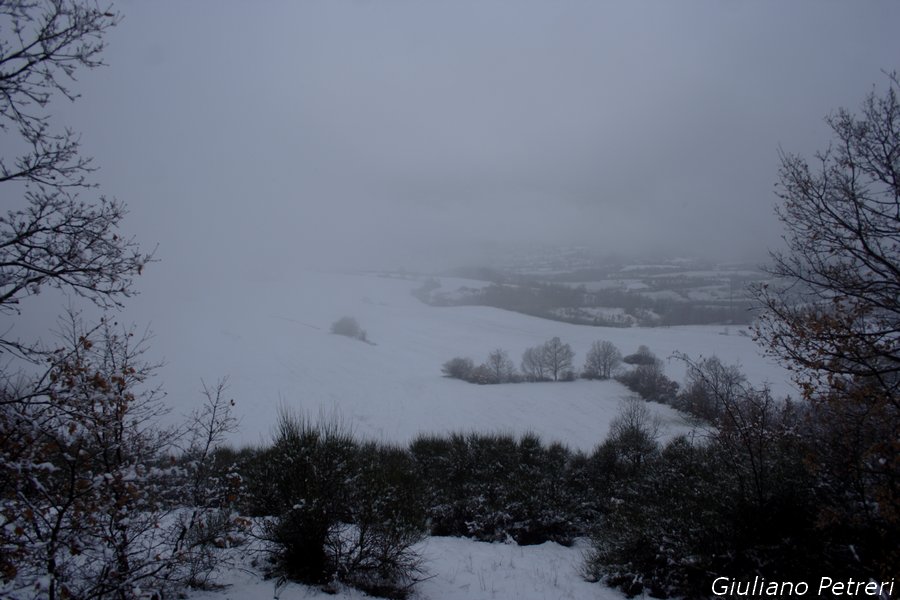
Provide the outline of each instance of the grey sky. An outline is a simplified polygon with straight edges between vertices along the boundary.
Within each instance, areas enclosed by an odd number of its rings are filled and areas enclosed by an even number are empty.
[[[780,236],[772,214],[778,147],[808,155],[829,140],[823,116],[839,106],[855,107],[873,84],[883,87],[882,69],[900,68],[900,2],[702,2],[360,1],[254,2],[130,0],[118,3],[125,20],[109,35],[108,68],[80,74],[81,101],[55,110],[60,122],[82,131],[84,150],[96,158],[102,191],[129,203],[128,227],[147,247],[159,243],[158,263],[138,286],[196,284],[222,277],[263,280],[321,260],[336,266],[424,266],[472,260],[487,248],[518,241],[591,243],[609,251],[758,256]]]

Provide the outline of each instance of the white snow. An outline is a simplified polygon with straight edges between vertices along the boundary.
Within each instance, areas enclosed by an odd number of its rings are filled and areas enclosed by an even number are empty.
[[[360,436],[405,443],[421,432],[473,431],[537,432],[546,441],[555,440],[589,451],[606,436],[608,424],[628,390],[613,381],[480,386],[442,377],[441,364],[456,356],[467,356],[480,363],[492,349],[503,348],[517,365],[524,350],[557,335],[574,348],[579,369],[592,342],[603,339],[615,343],[625,355],[645,344],[662,359],[680,351],[694,357],[716,355],[727,363],[740,363],[752,383],[771,382],[776,393],[789,394],[788,374],[759,354],[756,344],[734,326],[726,336],[722,327],[606,328],[567,324],[486,307],[428,307],[410,294],[422,280],[371,275],[304,271],[286,283],[266,283],[265,294],[241,283],[197,297],[171,294],[164,298],[138,297],[142,315],[151,314],[152,356],[165,360],[158,379],[165,387],[176,418],[200,402],[201,378],[208,384],[223,376],[229,376],[229,396],[234,398],[241,423],[237,443],[268,441],[281,404],[314,416],[337,414]],[[342,316],[353,316],[367,332],[371,344],[329,333],[330,324]],[[681,361],[667,359],[665,369],[671,378],[683,380],[685,368]],[[666,406],[657,407],[665,422],[677,424],[680,416]]]
[[[585,539],[568,548],[552,543],[530,546],[478,542],[463,538],[431,537],[415,546],[423,559],[424,579],[415,585],[411,600],[557,600],[622,600],[625,595],[602,584],[586,582],[580,572],[587,543]],[[356,590],[342,587],[336,596],[306,585],[262,579],[258,569],[251,566],[252,554],[245,554],[234,568],[228,569],[218,581],[226,586],[222,589],[190,593],[190,600],[269,600],[274,597],[283,600],[361,599],[370,597]]]
[[[791,392],[786,371],[762,357],[753,341],[736,327],[606,328],[572,325],[485,307],[436,307],[423,304],[409,293],[423,282],[417,279],[306,271],[285,284],[266,283],[265,294],[239,283],[196,297],[183,291],[156,298],[146,295],[137,300],[141,315],[150,315],[155,334],[150,347],[153,357],[164,356],[166,363],[158,373],[176,413],[183,414],[200,401],[201,378],[209,383],[227,374],[241,424],[237,442],[251,443],[269,440],[280,404],[316,415],[338,414],[359,436],[404,443],[422,432],[471,431],[537,432],[545,441],[557,440],[587,452],[604,439],[627,389],[612,381],[480,386],[442,377],[441,364],[456,356],[468,356],[480,363],[495,348],[504,348],[517,364],[523,351],[556,335],[573,347],[579,368],[592,341],[609,339],[626,355],[644,344],[664,360],[678,350],[694,357],[717,355],[727,363],[739,362],[752,382],[769,381],[778,394]],[[412,599],[623,599],[622,593],[582,579],[583,545],[567,548],[552,543],[523,547],[453,538],[428,538],[419,545],[429,578],[417,584]],[[275,596],[275,581],[262,579],[248,552],[237,547],[243,562],[226,572],[223,590],[190,593],[191,600],[218,599],[262,600]],[[367,332],[371,344],[329,333],[330,324],[342,316],[353,316]],[[335,597],[312,587],[289,583],[277,589],[280,599]],[[653,405],[669,436],[686,428],[679,414],[665,406]],[[683,380],[685,366],[677,360],[666,360],[665,368],[670,377]],[[365,598],[361,592],[343,588],[338,599]]]

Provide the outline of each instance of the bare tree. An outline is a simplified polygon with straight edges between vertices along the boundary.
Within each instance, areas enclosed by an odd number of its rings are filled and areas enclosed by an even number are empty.
[[[631,469],[639,469],[647,458],[658,450],[658,441],[660,434],[661,421],[658,415],[653,415],[646,402],[637,397],[633,396],[621,401],[617,416],[610,422],[608,440],[616,449],[624,461],[628,463]]]
[[[0,333],[0,352],[8,353],[0,370],[0,490],[0,571],[5,597],[127,597],[135,587],[170,582],[178,570],[170,531],[162,522],[167,503],[182,490],[173,488],[164,456],[176,437],[158,429],[158,392],[144,383],[153,367],[141,361],[142,343],[107,320],[96,327],[85,327],[73,311],[63,322],[60,346],[49,350],[16,339],[9,328]],[[114,11],[91,0],[0,0],[0,126],[4,139],[0,170],[5,210],[0,215],[0,314],[17,315],[22,300],[52,286],[106,308],[117,306],[132,293],[132,282],[152,257],[117,231],[127,211],[121,201],[93,196],[92,161],[81,153],[79,134],[53,121],[50,109],[56,100],[76,100],[75,74],[100,66],[106,32],[120,20]],[[43,365],[43,370],[28,367],[29,376],[17,375],[11,355]]]
[[[587,355],[583,372],[585,378],[592,379],[608,379],[612,376],[622,360],[622,356],[619,350],[615,345],[608,341],[595,341],[592,345]]]
[[[545,342],[542,348],[543,361],[546,366],[548,374],[556,381],[565,377],[567,372],[572,370],[573,366],[574,353],[569,344],[561,342],[560,337],[555,337]]]
[[[828,149],[816,154],[812,166],[802,157],[781,152],[778,216],[786,227],[786,251],[773,253],[771,273],[786,284],[757,287],[756,296],[765,307],[756,332],[770,353],[787,364],[813,409],[815,453],[811,460],[821,477],[819,491],[829,497],[823,520],[838,520],[847,531],[858,525],[868,532],[849,541],[856,547],[852,556],[866,558],[860,540],[895,540],[900,531],[900,462],[896,461],[900,448],[900,250],[900,81],[894,72],[883,95],[870,92],[857,115],[842,109],[826,119],[834,138]],[[890,541],[879,547],[875,543],[867,550],[882,566],[884,574],[897,572],[899,559]]]
[[[544,361],[543,346],[536,346],[526,349],[523,353],[521,361],[521,369],[526,378],[531,381],[544,381],[549,378],[547,365]]]
[[[78,70],[100,67],[105,32],[119,21],[117,13],[86,0],[0,1],[0,91],[0,127],[14,155],[0,157],[0,178],[6,198],[18,196],[22,199],[0,217],[0,313],[15,313],[21,299],[52,285],[88,299],[103,307],[113,306],[131,293],[132,276],[138,274],[152,257],[142,253],[135,242],[116,233],[126,209],[120,201],[102,198],[92,203],[78,196],[94,187],[88,177],[93,170],[90,159],[81,155],[78,135],[72,129],[54,127],[47,109],[55,98],[74,100],[79,96],[71,87]],[[26,354],[34,349],[10,339],[0,338],[0,347]]]
[[[749,396],[746,378],[738,365],[725,365],[718,357],[713,356],[694,362],[688,356],[676,353],[676,357],[684,361],[688,367],[684,388],[673,403],[675,407],[696,417],[714,423],[723,415],[723,411],[740,395]]]
[[[496,349],[490,353],[486,362],[484,365],[489,373],[493,383],[506,383],[512,381],[515,375],[515,367],[505,351],[501,349]]]
[[[92,2],[72,0],[26,1],[4,0],[0,3],[0,14],[6,34],[0,41],[0,124],[4,131],[15,128],[25,151],[11,161],[0,159],[0,182],[21,181],[41,185],[54,190],[76,187],[87,187],[86,174],[91,171],[90,160],[80,155],[78,136],[69,128],[57,133],[51,129],[49,116],[43,110],[58,95],[74,101],[78,95],[70,87],[79,68],[91,69],[103,65],[100,56],[105,46],[103,35],[120,20],[117,14]]]
[[[228,380],[225,376],[213,388],[202,381],[203,406],[191,414],[187,426],[187,443],[180,460],[185,464],[183,482],[172,481],[172,491],[180,491],[183,501],[190,506],[189,510],[179,511],[173,520],[178,533],[172,544],[172,554],[177,557],[176,578],[192,588],[208,588],[215,568],[222,562],[218,548],[227,543],[233,543],[240,538],[235,533],[239,526],[232,510],[241,486],[241,479],[236,470],[236,461],[225,461],[227,465],[217,464],[217,453],[226,441],[226,437],[237,429],[238,420],[231,414],[236,402],[226,396]]]
[[[821,386],[828,390],[837,379],[864,377],[890,395],[896,407],[900,367],[900,208],[900,84],[895,73],[883,98],[869,93],[858,117],[843,109],[827,119],[835,138],[828,150],[816,154],[816,169],[799,156],[781,153],[779,195],[783,202],[776,212],[787,228],[785,252],[773,251],[771,273],[791,284],[789,291],[769,286],[757,287],[757,296],[766,306],[758,332],[773,353],[800,368],[805,390],[811,394]]]

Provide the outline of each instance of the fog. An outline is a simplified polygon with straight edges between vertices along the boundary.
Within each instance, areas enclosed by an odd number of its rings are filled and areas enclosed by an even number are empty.
[[[827,395],[829,413],[772,399],[815,397],[816,372],[784,358],[796,349],[778,336],[801,320],[752,331],[761,308],[747,286],[772,282],[756,269],[782,241],[775,188],[782,152],[814,157],[831,140],[826,116],[887,88],[887,71],[900,70],[900,3],[896,0],[615,0],[111,0],[123,20],[107,34],[103,68],[76,72],[74,103],[58,96],[46,107],[52,131],[79,131],[82,154],[93,158],[95,188],[77,188],[86,203],[113,196],[129,207],[120,233],[154,257],[148,264],[116,256],[102,233],[94,235],[74,217],[43,239],[15,210],[28,204],[19,180],[3,185],[1,229],[27,231],[11,244],[23,252],[0,267],[0,320],[0,392],[4,409],[3,480],[18,488],[4,495],[4,511],[35,530],[3,538],[22,577],[0,583],[2,590],[65,589],[67,571],[77,572],[74,589],[102,589],[78,570],[88,557],[136,555],[126,538],[159,556],[186,556],[184,564],[139,565],[112,578],[101,560],[93,570],[115,584],[159,585],[146,569],[203,583],[212,540],[265,542],[242,525],[232,537],[203,494],[232,493],[218,454],[212,470],[192,447],[171,478],[155,468],[189,440],[257,446],[261,453],[239,465],[251,491],[233,509],[281,510],[258,495],[271,488],[294,495],[281,517],[257,521],[273,541],[291,535],[292,522],[319,523],[296,508],[324,504],[347,515],[386,515],[401,496],[417,506],[387,533],[411,541],[424,516],[441,512],[418,496],[454,497],[482,486],[405,488],[396,450],[425,435],[415,477],[429,476],[427,460],[442,460],[440,436],[484,431],[504,453],[568,463],[552,480],[509,459],[541,491],[540,523],[518,518],[515,507],[459,502],[455,512],[476,508],[476,525],[448,520],[439,528],[494,539],[516,532],[522,544],[585,534],[596,514],[615,514],[616,497],[581,499],[587,475],[609,458],[629,468],[610,471],[611,491],[648,496],[644,513],[619,513],[609,533],[619,553],[575,546],[594,562],[577,570],[595,582],[628,560],[637,574],[644,558],[627,556],[643,522],[659,520],[646,533],[678,541],[663,548],[672,565],[719,568],[718,557],[682,557],[712,530],[724,533],[716,548],[736,548],[784,572],[814,563],[790,555],[828,539],[830,556],[857,555],[852,568],[877,575],[895,521],[861,518],[853,528],[810,529],[815,514],[857,518],[844,496],[818,493],[841,483],[838,473],[876,463],[890,427],[890,391],[868,386],[867,331],[846,345],[854,353],[835,380],[878,396],[865,410],[888,420],[840,456],[840,433],[873,424]],[[260,461],[318,469],[317,455],[292,442],[268,455],[280,418],[324,425],[322,441],[347,434],[391,448],[385,454],[360,444],[348,481],[377,483],[373,490],[339,489],[353,506],[308,486],[268,482]],[[362,518],[342,524],[332,546],[286,552],[321,558],[314,569],[278,555],[256,598],[272,592],[270,575],[343,573],[341,544],[366,528]],[[117,312],[71,296],[118,268],[142,271]],[[773,528],[806,511],[776,553],[728,523],[750,520],[774,504]],[[712,518],[697,535],[688,521],[667,522],[665,499],[650,489],[680,478],[699,490],[677,490],[680,503]],[[437,560],[432,574],[409,568],[402,594],[420,577],[443,597],[468,594],[455,562]],[[549,276],[526,285],[489,285],[474,267],[499,267],[517,255],[534,259],[520,270]],[[582,366],[602,339],[630,366],[619,381],[595,381],[600,371]],[[856,506],[876,506],[897,473],[886,468],[854,479]],[[27,148],[8,118],[0,124],[0,178]],[[642,451],[638,470],[620,433],[656,441],[685,434],[675,451]],[[586,253],[557,251],[575,247],[626,260],[698,259],[581,270]],[[762,457],[777,468],[755,504],[738,488]],[[528,355],[549,363],[548,341],[567,357],[552,371],[525,374]],[[554,595],[576,589],[558,578],[562,553],[532,572],[550,576]],[[218,562],[223,572],[250,582],[261,568],[248,562]],[[644,588],[681,595],[675,566]],[[836,315],[856,310],[868,330],[883,323],[835,293]],[[527,434],[556,445],[538,453],[528,437],[511,454],[501,437]],[[714,414],[726,395],[728,416],[686,421],[675,405]],[[168,517],[123,501],[131,498],[166,498]],[[702,501],[711,493],[750,507],[732,513]],[[775,455],[786,450],[815,460],[817,472]],[[361,576],[356,580],[392,594],[390,577]],[[683,384],[707,379],[705,369],[717,379],[716,394]],[[801,336],[800,353],[833,332],[812,319],[825,334]],[[718,423],[755,446],[712,436]],[[705,481],[677,469],[695,464],[712,469]],[[105,318],[115,338],[83,333]],[[21,57],[0,62],[0,81],[14,71]],[[471,550],[444,545],[429,554],[468,555]],[[348,337],[333,326],[346,316],[357,326]],[[54,563],[74,541],[83,554]],[[211,390],[199,422],[187,415],[204,403],[203,389]],[[147,533],[152,520],[182,528]],[[94,507],[98,516],[87,529],[77,521]],[[723,378],[742,393],[717,394]],[[823,454],[809,440],[820,433],[828,444]],[[708,451],[734,451],[733,460],[720,460]],[[509,488],[497,497],[516,500],[522,490]],[[408,546],[398,561],[418,565]],[[565,260],[570,277],[554,279]],[[256,542],[237,549],[252,558]],[[718,486],[718,473],[737,484]],[[54,531],[39,531],[49,515]]]
[[[491,260],[492,253],[514,244],[586,244],[617,253],[761,258],[781,234],[772,212],[779,148],[808,155],[829,141],[823,116],[840,106],[856,107],[900,55],[898,3],[778,2],[410,2],[120,2],[123,22],[108,35],[107,67],[78,74],[79,102],[54,106],[55,122],[81,131],[84,152],[95,159],[101,191],[129,204],[127,227],[159,260],[140,284],[176,288],[226,278],[256,281],[284,277],[296,266],[432,268]]]

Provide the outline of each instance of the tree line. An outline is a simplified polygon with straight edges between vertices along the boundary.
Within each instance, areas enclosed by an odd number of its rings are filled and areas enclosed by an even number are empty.
[[[579,376],[588,379],[608,379],[613,376],[623,360],[621,353],[615,345],[608,341],[597,341],[593,343],[587,354],[584,365],[580,373],[576,373],[574,365],[575,354],[570,345],[561,341],[560,337],[554,337],[540,345],[528,348],[523,352],[518,370],[504,349],[492,350],[484,362],[476,366],[472,358],[462,357],[455,357],[442,364],[442,373],[448,377],[479,384],[519,383],[520,382],[573,381]],[[625,363],[629,357],[625,357]]]
[[[758,302],[744,295],[734,298],[701,300],[654,298],[638,292],[615,289],[588,290],[583,284],[575,286],[548,282],[522,281],[515,283],[495,282],[478,289],[472,289],[460,297],[452,298],[431,294],[441,285],[435,280],[428,280],[413,293],[422,301],[436,305],[474,305],[489,306],[518,312],[528,315],[576,324],[606,327],[659,326],[726,324],[750,324],[754,317],[753,309],[758,307]],[[590,309],[607,308],[621,309],[625,315],[598,315]]]

